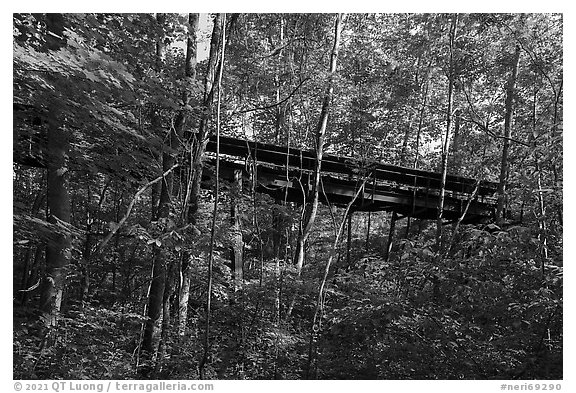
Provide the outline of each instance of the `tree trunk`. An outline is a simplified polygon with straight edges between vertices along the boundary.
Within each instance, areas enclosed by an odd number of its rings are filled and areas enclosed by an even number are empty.
[[[157,352],[160,341],[162,330],[163,304],[167,271],[166,257],[160,247],[155,247],[154,256],[152,278],[149,295],[147,319],[144,334],[142,346],[143,350],[147,352],[151,359],[154,359]]]
[[[410,136],[411,134],[412,125],[415,117],[413,111],[409,116],[409,121],[404,133],[402,147],[399,159],[400,166],[406,166],[408,148]]]
[[[218,37],[221,45],[219,50],[220,58],[220,65],[217,77],[217,92],[218,90],[216,117],[216,162],[215,185],[214,201],[211,226],[209,255],[208,260],[207,288],[206,293],[206,316],[204,337],[203,344],[203,354],[198,366],[200,379],[204,379],[204,368],[209,359],[210,347],[210,336],[212,311],[211,307],[212,301],[212,292],[213,270],[215,239],[216,223],[217,219],[219,198],[220,142],[220,117],[221,103],[222,79],[224,64],[225,36],[226,31],[225,28],[226,14],[218,14],[216,18],[222,27],[218,32],[221,36]],[[216,30],[216,20],[214,30]]]
[[[152,221],[153,221],[157,220],[158,214],[158,201],[160,193],[161,185],[162,184],[154,184],[151,188],[151,217]],[[161,156],[159,153],[159,157],[155,158],[159,160]],[[154,115],[153,114],[152,120],[154,119]],[[155,152],[154,155],[156,155]]]
[[[49,240],[46,249],[46,271],[41,291],[40,306],[44,326],[48,331],[57,325],[57,317],[61,306],[66,274],[66,268],[71,259],[71,239],[68,229],[64,226],[70,224],[70,201],[68,191],[68,180],[69,176],[68,161],[69,138],[67,132],[61,125],[58,118],[58,103],[51,105],[50,112],[53,117],[48,126],[48,140],[47,145],[48,151],[47,174],[47,199],[49,212],[48,221],[58,227]]]
[[[201,186],[201,181],[203,170],[203,158],[208,140],[208,124],[213,105],[214,89],[213,87],[217,76],[217,68],[220,58],[220,48],[221,32],[224,27],[224,18],[223,14],[217,14],[215,18],[211,39],[209,56],[206,75],[204,81],[203,115],[200,120],[198,131],[194,136],[192,147],[191,178],[189,184],[189,191],[188,222],[195,224]]]
[[[91,258],[92,242],[92,224],[94,220],[90,213],[91,207],[91,194],[89,184],[90,180],[88,177],[87,181],[86,198],[87,202],[86,211],[86,237],[81,264],[81,275],[82,273],[80,284],[80,303],[83,311],[88,298],[90,281],[89,274],[89,262]]]
[[[460,133],[461,113],[459,109],[455,111],[455,115],[454,134],[452,145],[452,150],[453,160],[452,171],[455,175],[459,175],[461,162],[460,155],[457,153],[459,152],[460,138],[461,138]]]
[[[428,99],[430,83],[430,70],[433,62],[429,61],[424,80],[424,92],[419,112],[418,128],[417,130],[415,146],[415,154],[413,164],[413,168],[416,169],[418,168],[419,160],[419,153],[421,136],[424,123],[425,111]],[[415,204],[416,200],[416,180],[415,178],[413,186],[414,189],[412,197],[412,204],[411,213],[414,214],[416,206]],[[408,236],[410,231],[411,223],[411,218],[410,214],[407,218],[406,231],[406,239]]]
[[[280,104],[276,106],[275,129],[275,144],[279,145],[282,133],[282,129],[284,128],[286,108],[286,103],[284,104]],[[279,49],[277,57],[277,71],[274,77],[274,79],[276,90],[276,102],[280,102],[281,98],[281,89],[282,85],[281,82],[280,77],[283,71],[282,60],[283,54],[283,50]],[[282,48],[284,45],[284,37],[285,21],[283,16],[281,14],[280,18],[279,35],[279,42],[277,47]]]
[[[242,174],[241,170],[234,170],[234,183],[231,198],[231,257],[234,285],[234,290],[237,291],[241,288],[243,279],[243,243],[240,225],[240,217],[239,213],[240,207],[240,202],[242,190]]]
[[[162,330],[162,321],[163,303],[166,280],[167,262],[166,257],[160,246],[154,246],[154,255],[151,284],[150,282],[148,305],[148,312],[142,345],[144,351],[148,352],[149,359],[155,359],[160,341]],[[171,205],[170,201],[172,186],[172,173],[168,173],[162,180],[161,185],[160,197],[158,205],[157,216],[158,221],[163,221],[164,230],[167,230],[168,219]],[[159,71],[162,67],[162,61],[165,49],[163,44],[164,38],[163,32],[157,41],[156,48],[156,66]],[[162,155],[162,161],[163,172],[165,172],[174,165],[175,161],[169,148]],[[165,14],[157,14],[156,19],[159,26],[164,30],[165,18]],[[159,119],[157,119],[155,125],[159,134],[163,132]],[[176,138],[173,131],[170,131],[169,143],[171,146]]]
[[[167,346],[171,323],[171,303],[176,285],[174,278],[175,278],[175,264],[172,263],[167,266],[165,288],[162,303],[163,303],[162,310],[162,327],[160,335],[160,340],[157,360],[155,364],[155,374],[157,377],[162,370],[163,360],[166,356]]]
[[[447,174],[450,140],[450,133],[452,117],[453,93],[455,75],[454,64],[454,44],[456,35],[458,19],[458,14],[454,14],[450,28],[449,47],[449,59],[448,82],[448,103],[446,113],[446,130],[442,149],[441,170],[441,177],[440,192],[438,201],[436,239],[436,244],[438,251],[438,255],[440,255],[442,239],[442,226],[446,178]]]
[[[548,258],[548,247],[546,217],[546,208],[544,200],[544,196],[542,190],[542,173],[539,156],[536,150],[536,144],[535,137],[537,134],[536,124],[537,108],[537,97],[538,91],[534,85],[534,91],[532,105],[532,131],[530,139],[534,147],[534,164],[537,175],[537,188],[538,212],[536,215],[538,219],[539,229],[539,233],[538,237],[540,244],[541,274],[543,280],[545,275],[545,265]],[[557,110],[556,106],[558,102],[558,96],[555,100],[554,120],[552,128],[554,133],[556,127],[557,115]],[[557,180],[555,178],[555,184],[557,184]]]
[[[187,47],[185,63],[185,76],[193,81],[196,77],[197,53],[197,35],[199,19],[199,14],[195,13],[191,13],[188,15],[189,19],[188,33],[187,40]],[[185,94],[189,94],[188,90],[185,90]]]
[[[183,251],[181,261],[181,271],[180,290],[178,294],[178,333],[181,337],[185,335],[186,327],[188,316],[188,304],[190,293],[191,271],[191,257],[188,251]],[[185,66],[185,76],[190,84],[196,78],[197,50],[197,35],[199,14],[193,13],[189,13],[189,20],[186,55]],[[182,215],[182,219],[190,224],[190,217],[187,212],[189,208],[188,203],[190,198],[188,184],[186,190],[186,195]],[[187,119],[185,108],[180,113],[180,120],[178,123],[182,128],[178,133],[181,138],[184,134],[183,129]],[[190,92],[185,88],[183,99],[183,103],[184,107],[189,104],[190,98]]]
[[[352,231],[352,217],[353,213],[351,211],[348,215],[347,220],[347,232],[346,253],[346,262],[347,266],[351,266],[351,253]]]
[[[539,210],[538,213],[539,229],[540,229],[538,237],[540,244],[541,269],[542,279],[545,275],[545,265],[548,258],[548,245],[547,238],[548,240],[547,231],[548,233],[546,222],[546,210],[542,188],[542,179],[541,168],[537,158],[536,159],[537,182],[538,192],[537,191],[538,199],[538,206]]]
[[[318,207],[319,185],[321,174],[321,168],[325,139],[326,129],[334,87],[334,79],[336,72],[337,62],[342,26],[345,15],[340,13],[336,18],[334,29],[334,41],[330,61],[328,85],[324,98],[320,116],[316,131],[316,156],[315,165],[310,201],[306,204],[300,232],[297,240],[296,251],[295,255],[297,272],[300,274],[304,262],[305,254],[305,245],[310,234],[316,217]]]
[[[502,151],[500,173],[498,191],[497,189],[498,199],[496,213],[497,224],[500,225],[504,222],[504,209],[506,197],[506,192],[509,168],[508,156],[510,143],[512,118],[513,118],[515,85],[517,77],[519,66],[520,53],[521,49],[517,44],[512,65],[511,74],[507,86],[507,92],[505,104],[506,110],[505,116],[503,148]]]
[[[153,274],[153,278],[150,289],[150,303],[148,308],[149,316],[144,338],[144,349],[155,353],[158,349],[158,343],[164,329],[168,328],[169,322],[166,318],[166,312],[169,316],[171,288],[166,292],[167,271],[171,268],[165,254],[161,249],[155,255]],[[180,151],[185,125],[188,117],[186,107],[189,102],[189,89],[184,89],[182,100],[182,108],[176,116],[174,128],[170,130],[168,144],[162,156],[162,164],[164,173],[174,166],[176,160],[175,153]],[[174,175],[170,173],[163,178],[158,207],[158,222],[162,221],[163,229],[168,232],[171,228],[170,215],[174,193],[173,185]],[[196,55],[196,33],[199,17],[195,14],[189,14],[189,32],[187,43],[186,61],[184,66],[186,79],[195,77]],[[179,325],[178,330],[179,334],[184,334],[187,317],[187,306],[189,295],[189,283],[190,277],[187,277],[188,283],[179,294]],[[157,60],[163,56],[163,51],[157,45]],[[188,267],[188,256],[185,252],[183,265]],[[158,20],[159,24],[164,24],[164,18],[159,13]],[[157,304],[152,305],[152,301],[161,302],[162,308]],[[189,276],[190,270],[186,268],[185,273]],[[160,318],[165,322],[159,322]],[[159,315],[162,311],[164,316]]]
[[[191,261],[186,252],[183,258],[182,257],[181,280],[179,296],[178,321],[178,334],[184,337],[186,330],[188,314],[188,303],[190,294],[191,274]]]
[[[394,237],[396,221],[397,221],[397,213],[393,212],[391,217],[389,229],[389,233],[388,240],[385,251],[384,259],[387,261],[389,260],[389,256],[392,249]]]

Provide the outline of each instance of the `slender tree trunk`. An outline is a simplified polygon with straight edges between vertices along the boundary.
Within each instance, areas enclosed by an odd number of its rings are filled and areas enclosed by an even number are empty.
[[[460,171],[460,159],[456,157],[459,151],[460,137],[461,139],[460,133],[461,113],[458,108],[455,113],[454,136],[452,146],[453,163],[451,169],[454,174],[458,175]]]
[[[432,63],[433,62],[429,61],[424,81],[424,91],[420,108],[419,113],[418,127],[416,137],[415,150],[415,154],[413,164],[413,168],[416,169],[418,168],[419,160],[419,155],[420,143],[422,131],[424,125],[425,111],[428,99],[430,83],[430,71]],[[415,206],[416,198],[416,179],[414,179],[412,201],[412,205],[411,214],[414,214],[416,205]],[[412,217],[410,215],[407,217],[406,232],[406,237],[408,237],[410,230]]]
[[[415,117],[413,111],[410,115],[408,124],[405,130],[403,140],[401,152],[399,159],[400,165],[402,166],[406,165],[407,155],[410,136],[411,135],[412,125]]]
[[[536,125],[537,101],[538,89],[536,89],[536,83],[534,83],[534,90],[532,106],[532,132],[531,139],[535,150],[534,154],[535,170],[537,174],[537,188],[538,212],[537,216],[539,225],[539,233],[538,237],[540,244],[541,274],[543,279],[545,275],[545,265],[548,258],[548,250],[546,216],[546,208],[544,200],[544,196],[542,190],[542,174],[540,162],[538,154],[536,150],[536,141],[534,140],[537,133]],[[557,108],[554,109],[554,119],[553,130],[555,130],[555,124],[557,120]],[[555,105],[557,105],[558,100],[556,96]]]
[[[160,247],[155,247],[154,252],[153,270],[148,303],[148,311],[142,346],[144,351],[148,352],[151,359],[155,359],[160,341],[162,330],[163,304],[167,270],[166,257],[163,251]]]
[[[181,261],[181,271],[180,290],[178,296],[178,333],[181,337],[185,335],[186,327],[188,316],[188,304],[190,293],[191,271],[191,257],[188,251],[183,251]],[[185,75],[188,82],[192,82],[196,78],[197,48],[197,35],[199,14],[193,13],[189,13],[189,20],[185,66]],[[186,188],[186,193],[182,215],[182,219],[189,223],[192,216],[188,215],[190,192],[188,180]],[[184,106],[188,105],[190,98],[190,92],[186,89],[184,92],[183,102]],[[183,118],[181,122],[183,127],[186,122],[185,108],[181,113]],[[182,136],[184,134],[182,130],[179,134]],[[189,168],[189,176],[191,173],[191,168]]]
[[[370,248],[370,236],[372,213],[370,210],[368,213],[368,217],[366,233],[365,246],[365,252],[368,253]]]
[[[68,190],[69,175],[68,164],[68,158],[69,138],[67,132],[59,122],[59,116],[58,103],[53,103],[50,111],[54,120],[49,122],[48,131],[47,193],[48,215],[48,221],[59,228],[49,239],[46,249],[46,271],[41,291],[40,306],[43,322],[47,332],[57,326],[58,316],[61,306],[66,274],[66,268],[71,259],[71,238],[67,226],[70,222],[70,202]]]
[[[220,58],[220,47],[221,33],[224,28],[224,14],[217,14],[215,18],[211,39],[207,70],[204,80],[203,114],[199,123],[198,132],[194,137],[192,147],[191,178],[188,193],[189,191],[188,222],[195,224],[201,186],[201,181],[203,170],[203,159],[208,141],[209,132],[208,124],[213,105],[214,89],[213,87],[217,76],[217,68]]]
[[[425,83],[424,93],[419,113],[419,117],[418,128],[416,137],[415,154],[413,165],[413,168],[417,169],[419,162],[419,152],[422,130],[424,126],[425,112],[428,100],[429,95],[430,81],[430,71],[431,65],[431,61],[428,65],[428,69],[426,74]]]
[[[413,123],[414,121],[415,115],[412,111],[409,116],[409,122],[404,134],[402,148],[401,153],[399,159],[399,166],[407,166],[407,151],[411,132]],[[407,217],[405,232],[405,238],[409,238],[408,237],[410,229],[410,216]],[[390,248],[391,246],[391,242],[388,246]],[[418,60],[418,65],[420,62]],[[419,69],[417,72],[418,73]]]
[[[240,226],[240,217],[239,213],[240,207],[240,202],[242,190],[242,172],[239,170],[234,170],[234,185],[232,190],[231,203],[231,257],[233,273],[234,286],[234,290],[237,291],[241,289],[243,278],[243,245],[242,234]]]
[[[285,223],[281,211],[274,209],[273,212],[275,224],[273,240],[274,244],[274,303],[272,321],[275,327],[276,336],[274,343],[273,373],[274,379],[278,379],[278,363],[280,351],[281,302],[281,282],[282,276],[280,264],[281,251],[281,247],[285,229]],[[290,129],[286,122],[290,120],[286,115],[290,103],[289,101],[277,107],[276,118],[276,144],[280,145],[280,138],[282,133],[282,129],[285,129],[286,147],[287,151],[286,174],[287,181],[289,181],[289,172],[288,157],[290,149]],[[285,67],[282,62],[284,55],[282,48],[278,54],[278,64],[276,78],[277,91],[276,102],[280,102],[281,90],[280,77]],[[282,14],[280,17],[279,36],[279,46],[281,49],[284,45],[286,23],[285,19]],[[289,188],[285,188],[284,200],[278,200],[277,204],[285,207]],[[288,244],[288,236],[286,236],[286,247]],[[283,263],[286,264],[286,259]]]
[[[81,270],[82,275],[80,285],[80,303],[83,310],[86,302],[87,302],[89,289],[89,262],[91,258],[92,242],[92,224],[94,220],[90,213],[91,207],[91,194],[89,185],[90,179],[87,179],[86,198],[87,202],[86,211],[86,238],[82,257]]]
[[[182,259],[181,278],[179,297],[178,322],[178,333],[180,336],[184,336],[186,332],[187,321],[188,317],[188,305],[190,293],[191,277],[191,262],[189,256],[188,258],[186,253]]]
[[[218,15],[217,18],[221,20],[222,29],[218,32],[221,34],[220,40],[221,46],[220,50],[221,62],[217,78],[217,88],[218,94],[217,103],[216,126],[216,165],[214,205],[212,217],[210,240],[210,247],[208,259],[208,266],[206,304],[206,314],[205,331],[203,343],[204,350],[199,365],[199,370],[200,378],[204,380],[204,368],[209,359],[210,347],[210,336],[212,311],[211,307],[212,293],[213,267],[216,223],[218,210],[219,196],[219,180],[220,158],[220,116],[222,84],[222,77],[224,65],[225,35],[225,30],[226,14]]]
[[[160,193],[161,188],[161,184],[154,184],[151,188],[151,220],[153,221],[157,220],[158,214],[158,201]],[[160,153],[156,159],[160,160],[161,154],[162,153]],[[153,123],[153,127],[153,128],[157,128],[154,125]]]
[[[351,266],[351,252],[352,230],[352,217],[353,213],[351,211],[348,215],[347,220],[347,232],[346,253],[346,262],[347,266]]]
[[[143,350],[147,353],[147,357],[152,360],[155,360],[161,337],[162,329],[163,303],[166,280],[167,264],[166,255],[160,246],[154,246],[154,256],[151,282],[149,291],[148,310],[142,345]],[[161,184],[160,197],[158,204],[157,219],[160,223],[163,220],[164,230],[167,230],[168,219],[170,211],[170,202],[172,186],[172,173],[168,173],[162,180]],[[165,50],[164,45],[164,32],[158,39],[156,45],[156,66],[157,70],[161,70]],[[162,154],[162,162],[163,172],[165,172],[174,165],[174,158],[171,153],[170,148]],[[164,14],[157,14],[156,19],[159,26],[163,29],[166,19]],[[155,120],[155,125],[159,134],[163,133],[159,118]],[[170,145],[174,142],[175,136],[173,131],[170,131],[169,140]],[[149,368],[143,371],[148,372]]]
[[[162,303],[162,326],[160,343],[158,353],[158,358],[155,364],[155,374],[157,377],[162,370],[163,364],[163,359],[166,357],[167,345],[171,324],[171,303],[176,285],[174,278],[175,274],[175,264],[172,263],[167,266],[165,288]]]
[[[188,15],[189,21],[187,41],[187,47],[185,63],[185,76],[193,81],[196,77],[197,53],[197,35],[199,19],[199,14],[195,13],[191,13]],[[189,94],[188,90],[185,90],[185,94]]]
[[[275,138],[275,143],[279,146],[282,132],[284,125],[286,106],[286,102],[285,104],[276,105]],[[282,84],[280,78],[283,71],[282,59],[283,55],[283,50],[279,49],[277,57],[277,70],[274,79],[275,79],[276,95],[276,102],[280,102],[281,98],[281,90]],[[281,48],[284,46],[284,37],[285,21],[283,16],[281,14],[280,18],[279,35],[279,40],[278,47]]]
[[[440,255],[442,238],[442,227],[444,203],[446,178],[447,174],[450,140],[450,134],[452,117],[453,93],[455,75],[454,64],[454,44],[456,35],[458,19],[458,14],[454,14],[453,17],[450,29],[449,46],[449,59],[448,82],[448,101],[446,113],[446,130],[442,149],[441,170],[441,177],[440,192],[438,201],[436,239],[436,244],[438,251],[438,255]]]
[[[310,234],[316,217],[318,207],[319,185],[321,174],[321,168],[325,139],[326,128],[327,124],[334,87],[334,77],[335,77],[342,25],[345,18],[345,14],[340,14],[336,17],[334,29],[334,41],[330,61],[328,86],[324,98],[320,116],[316,131],[316,157],[312,188],[310,192],[310,202],[306,203],[303,219],[302,228],[297,239],[296,252],[296,267],[299,275],[303,266],[305,255],[305,245]]]
[[[521,48],[517,44],[512,65],[511,74],[507,86],[507,92],[505,104],[506,110],[505,116],[503,148],[502,151],[500,173],[498,191],[497,189],[498,199],[496,213],[497,224],[500,225],[504,222],[504,212],[509,166],[508,158],[510,142],[512,121],[514,109],[514,103],[515,85],[518,73]]]
[[[152,220],[157,220],[160,214],[159,209],[160,201],[162,197],[162,184],[154,184],[151,189],[151,208]],[[154,57],[155,55],[155,70],[158,74],[162,71],[163,65],[163,61],[165,54],[164,33],[161,34],[163,35],[156,40]],[[152,115],[151,123],[154,129],[160,128],[160,122],[158,114],[155,111]],[[166,14],[159,13],[155,15],[157,24],[163,27],[166,21]],[[164,169],[163,160],[165,153],[159,152],[155,158],[159,161],[162,160],[161,164]]]
[[[553,125],[552,129],[555,136],[558,131],[559,113],[559,108],[560,100],[562,95],[563,87],[563,76],[562,74],[559,88],[556,94],[554,105],[554,110]],[[552,169],[554,176],[554,183],[557,189],[561,188],[561,179],[559,182],[558,170],[555,164],[552,164]],[[561,209],[558,209],[556,213],[557,213],[557,219],[561,226],[563,224],[563,214]]]
[[[538,215],[540,232],[538,237],[540,242],[541,268],[542,278],[545,274],[545,264],[548,259],[548,241],[546,219],[546,211],[543,193],[542,190],[542,182],[541,167],[536,157],[537,184],[538,190],[537,194],[538,196],[538,206],[539,210]]]
[[[389,260],[389,256],[392,249],[394,237],[395,229],[397,218],[397,213],[393,212],[391,216],[389,231],[388,241],[386,246],[384,258],[386,262]]]

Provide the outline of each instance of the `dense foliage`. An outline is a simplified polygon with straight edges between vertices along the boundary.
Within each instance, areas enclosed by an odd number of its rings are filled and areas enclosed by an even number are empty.
[[[334,36],[334,14],[258,14],[202,15],[199,29],[188,15],[102,14],[15,14],[13,18],[14,185],[13,320],[14,379],[218,378],[223,379],[561,379],[563,338],[562,213],[563,18],[561,14],[351,14],[345,18],[336,75],[328,72]],[[251,179],[243,181],[241,192],[225,179],[218,184],[219,204],[214,213],[214,156],[204,152],[199,134],[214,134],[218,123],[221,134],[297,148],[312,149],[327,83],[334,87],[326,133],[326,152],[429,170],[441,170],[441,145],[446,131],[448,84],[453,86],[453,129],[447,172],[497,182],[506,161],[503,219],[488,223],[443,225],[443,247],[438,247],[433,221],[401,219],[396,223],[394,241],[389,245],[391,212],[353,213],[348,241],[333,242],[345,209],[321,205],[308,243],[304,268],[298,272],[292,261],[302,215],[301,207],[258,193]],[[55,249],[63,265],[62,295],[51,308],[43,299],[59,291],[53,277]],[[158,329],[158,346],[149,354],[142,338]],[[150,306],[161,305],[159,325],[150,327]],[[503,133],[509,101],[513,107],[510,138]],[[233,265],[239,238],[242,254],[241,278]],[[198,44],[198,64],[189,62],[191,40]],[[510,89],[515,50],[520,52],[517,76]],[[335,256],[320,297],[325,266],[330,255]],[[194,176],[203,183],[195,206]],[[69,211],[55,213],[55,205],[64,201]],[[204,161],[199,170],[193,163],[196,151]],[[150,287],[160,277],[163,282],[160,293]],[[510,148],[503,159],[503,144]],[[457,32],[451,41],[451,24]],[[182,315],[182,298],[188,309]]]

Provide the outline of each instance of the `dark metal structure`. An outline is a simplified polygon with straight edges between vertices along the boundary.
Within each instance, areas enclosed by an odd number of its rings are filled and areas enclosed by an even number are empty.
[[[361,161],[346,157],[325,154],[322,161],[321,202],[342,206],[350,202],[360,187],[364,188],[352,206],[354,211],[387,211],[396,212],[400,217],[407,216],[423,219],[436,219],[442,174],[421,170],[386,164],[375,161]],[[258,183],[257,190],[270,195],[276,199],[299,203],[303,203],[310,189],[315,162],[315,152],[220,136],[221,171],[220,176],[233,181],[235,171],[242,170],[247,177],[255,167]],[[455,220],[462,216],[468,203],[470,204],[463,222],[478,222],[492,219],[496,201],[493,195],[497,189],[497,183],[485,181],[478,182],[474,179],[464,177],[447,175],[445,189],[445,199],[443,215],[447,220]],[[216,153],[216,140],[213,136],[206,147],[208,152]]]

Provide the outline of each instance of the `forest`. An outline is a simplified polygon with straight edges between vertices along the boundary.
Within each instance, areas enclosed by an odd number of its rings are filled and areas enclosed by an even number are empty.
[[[563,379],[563,18],[561,14],[255,14],[50,14],[13,14],[13,379],[115,379],[188,380],[201,379],[412,380]]]

